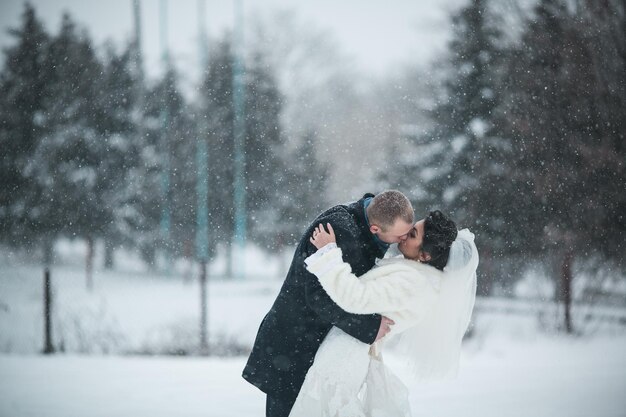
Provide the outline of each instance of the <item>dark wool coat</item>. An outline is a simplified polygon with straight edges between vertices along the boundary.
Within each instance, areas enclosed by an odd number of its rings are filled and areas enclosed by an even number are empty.
[[[261,323],[252,351],[243,372],[243,378],[267,394],[292,400],[296,398],[308,370],[312,364],[317,350],[331,328],[335,326],[364,343],[370,344],[374,342],[380,326],[381,316],[377,314],[360,315],[347,313],[337,306],[324,291],[317,278],[306,270],[304,260],[317,250],[309,240],[316,225],[330,223],[335,231],[338,246],[342,249],[344,260],[350,264],[354,273],[359,277],[374,266],[376,258],[383,258],[385,251],[374,240],[367,223],[364,210],[364,198],[374,196],[367,193],[363,198],[351,204],[334,206],[317,217],[305,232],[297,247],[287,276],[274,304]]]

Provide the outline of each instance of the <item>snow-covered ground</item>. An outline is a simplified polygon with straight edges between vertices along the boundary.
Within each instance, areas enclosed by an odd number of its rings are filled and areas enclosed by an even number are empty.
[[[185,280],[184,276],[188,271],[185,265],[177,265],[170,276],[148,271],[133,260],[124,260],[116,271],[95,270],[94,275],[94,291],[87,291],[85,271],[80,264],[82,257],[76,255],[68,262],[61,256],[62,266],[52,266],[51,273],[53,300],[53,336],[56,347],[75,353],[160,353],[193,350],[198,343],[200,303],[200,288],[196,279]],[[208,291],[208,327],[211,344],[216,344],[215,348],[224,349],[224,345],[251,346],[262,316],[269,308],[281,284],[279,268],[286,262],[277,259],[262,263],[258,253],[250,253],[255,277],[244,281],[212,279],[223,274],[224,267],[218,262],[210,267]],[[34,265],[23,265],[8,257],[0,258],[0,353],[37,353],[43,348],[43,267]],[[64,246],[65,256],[77,254],[72,247]],[[190,276],[197,277],[196,272],[192,270]]]
[[[258,416],[264,414],[264,396],[239,376],[259,324],[281,286],[280,262],[263,271],[258,263],[257,278],[245,281],[211,280],[208,293],[209,317],[209,338],[214,352],[231,353],[228,357],[167,356],[146,354],[174,352],[194,352],[198,344],[199,312],[199,288],[196,282],[183,282],[180,269],[171,277],[155,275],[124,263],[116,272],[96,271],[94,292],[86,291],[84,272],[78,261],[51,269],[54,291],[54,341],[57,348],[63,346],[66,353],[46,357],[38,354],[43,345],[42,269],[37,266],[24,266],[8,258],[0,259],[0,417],[145,416]],[[385,358],[392,368],[410,387],[414,416],[626,417],[626,327],[623,323],[626,311],[619,308],[585,308],[585,314],[591,312],[619,318],[612,322],[587,325],[584,336],[570,337],[546,333],[556,312],[547,304],[498,299],[478,301],[471,337],[464,346],[460,377],[457,381],[428,385],[416,385],[411,383],[399,358],[387,351]]]
[[[246,417],[264,415],[264,396],[240,377],[245,358],[122,357],[114,356],[85,356],[63,355],[55,357],[4,355],[0,357],[0,415],[4,417],[156,417],[187,416]],[[409,385],[414,416],[521,417],[625,417],[626,411],[626,338],[604,338],[589,340],[577,340],[554,338],[531,342],[498,341],[476,352],[465,352],[459,380],[433,385]],[[385,359],[402,378],[399,360],[389,355]]]

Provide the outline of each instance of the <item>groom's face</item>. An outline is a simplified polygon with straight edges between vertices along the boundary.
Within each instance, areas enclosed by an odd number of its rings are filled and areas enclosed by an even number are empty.
[[[409,232],[413,229],[413,225],[410,223],[408,223],[401,219],[396,219],[395,223],[390,227],[383,231],[381,227],[374,225],[370,228],[371,232],[377,236],[381,240],[386,243],[398,243],[403,241],[407,239]]]

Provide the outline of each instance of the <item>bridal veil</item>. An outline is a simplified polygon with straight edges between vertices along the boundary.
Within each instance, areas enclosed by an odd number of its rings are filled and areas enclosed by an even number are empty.
[[[478,254],[474,241],[474,236],[467,228],[459,231],[456,239],[452,244],[448,262],[443,272],[438,299],[434,307],[427,317],[414,327],[405,331],[400,337],[400,349],[408,359],[410,367],[418,380],[431,380],[446,379],[457,376],[458,371],[462,339],[469,325],[476,295],[476,271],[478,264]]]

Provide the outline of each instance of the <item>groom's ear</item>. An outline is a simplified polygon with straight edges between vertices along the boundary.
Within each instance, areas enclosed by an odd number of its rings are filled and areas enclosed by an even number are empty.
[[[379,226],[375,225],[371,225],[370,227],[370,231],[372,234],[376,234],[380,232],[381,230],[381,228]]]

